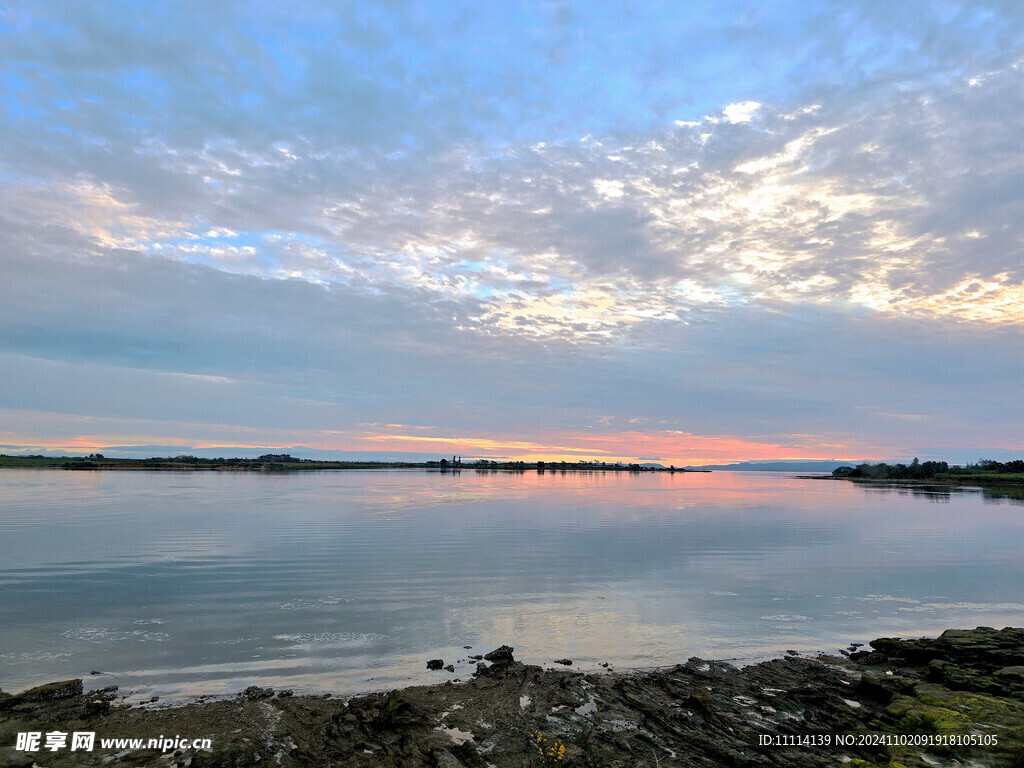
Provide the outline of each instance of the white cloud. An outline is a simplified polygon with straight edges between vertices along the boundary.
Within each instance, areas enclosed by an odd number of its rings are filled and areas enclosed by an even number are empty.
[[[760,103],[753,101],[742,102],[730,104],[723,109],[723,115],[728,122],[734,124],[750,122],[755,114],[761,107]]]
[[[593,182],[594,189],[600,194],[607,198],[614,199],[623,197],[624,193],[624,185],[622,181],[612,180],[598,179]]]

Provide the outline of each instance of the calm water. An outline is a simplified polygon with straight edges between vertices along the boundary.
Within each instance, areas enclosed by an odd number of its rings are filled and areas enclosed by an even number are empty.
[[[356,692],[452,676],[424,670],[430,657],[452,662],[508,642],[521,660],[544,665],[566,656],[585,669],[607,661],[619,668],[665,665],[696,656],[750,660],[792,649],[827,650],[886,634],[913,636],[955,626],[1024,625],[1024,508],[1020,500],[985,498],[980,491],[936,493],[895,488],[870,490],[844,482],[794,479],[775,473],[654,474],[330,472],[284,474],[107,472],[2,470],[0,474],[0,687],[11,691],[42,681],[103,671],[91,683],[164,696],[234,692],[252,683],[312,691]],[[466,677],[471,666],[460,663],[455,676]]]

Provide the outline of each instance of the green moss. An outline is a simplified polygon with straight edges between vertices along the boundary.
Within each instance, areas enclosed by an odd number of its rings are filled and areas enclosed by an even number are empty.
[[[1014,700],[978,693],[951,690],[941,685],[921,683],[916,686],[914,696],[897,696],[885,711],[890,720],[885,730],[893,733],[914,734],[932,733],[942,735],[990,734],[998,738],[998,746],[974,747],[931,747],[926,751],[936,755],[961,758],[968,755],[987,756],[996,766],[1024,766],[1024,705]],[[888,750],[889,768],[901,765],[912,768],[925,765],[916,749],[893,747]]]
[[[930,764],[923,760],[918,751],[910,747],[888,747],[887,754],[888,759],[887,768],[931,768]]]
[[[918,701],[925,705],[937,707],[957,712],[975,723],[1002,726],[1010,728],[1024,727],[1024,704],[1012,700],[976,693],[950,690],[942,686],[927,684],[919,684],[915,690]]]
[[[900,733],[927,733],[945,735],[959,735],[968,733],[973,723],[971,718],[957,711],[936,704],[926,703],[920,700],[906,696],[897,696],[886,709],[887,714],[896,721]]]

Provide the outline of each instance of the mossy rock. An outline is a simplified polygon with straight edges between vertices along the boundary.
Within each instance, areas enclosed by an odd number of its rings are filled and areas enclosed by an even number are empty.
[[[942,708],[961,713],[974,723],[1001,726],[1009,728],[1024,727],[1024,703],[978,693],[959,691],[952,691],[942,686],[927,684],[919,684],[915,690],[917,699],[923,704]]]
[[[1024,683],[1024,666],[1013,666],[1000,669],[994,672],[993,676],[1000,679],[1006,679],[1013,683]]]
[[[960,690],[987,693],[1001,694],[1008,693],[1012,686],[1008,681],[1003,681],[977,671],[968,669],[940,660],[933,660],[929,665],[930,679],[944,683],[947,687]]]
[[[939,755],[986,755],[994,759],[993,765],[1019,767],[1024,766],[1024,703],[978,693],[951,690],[939,685],[921,683],[916,687],[916,698],[900,697],[886,709],[889,715],[899,720],[899,730],[904,733],[934,733],[943,735],[990,734],[998,738],[998,746],[972,747],[929,748],[929,752]]]
[[[896,721],[902,733],[926,733],[944,735],[964,735],[969,733],[974,722],[972,718],[955,710],[906,696],[897,696],[886,709],[887,714]]]

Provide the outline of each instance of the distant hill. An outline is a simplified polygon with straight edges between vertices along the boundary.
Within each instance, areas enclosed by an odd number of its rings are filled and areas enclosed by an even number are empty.
[[[689,466],[685,468],[691,470],[703,469],[721,471],[779,471],[802,472],[830,472],[839,466],[856,466],[865,460],[782,460],[780,461],[746,462],[718,465]]]

